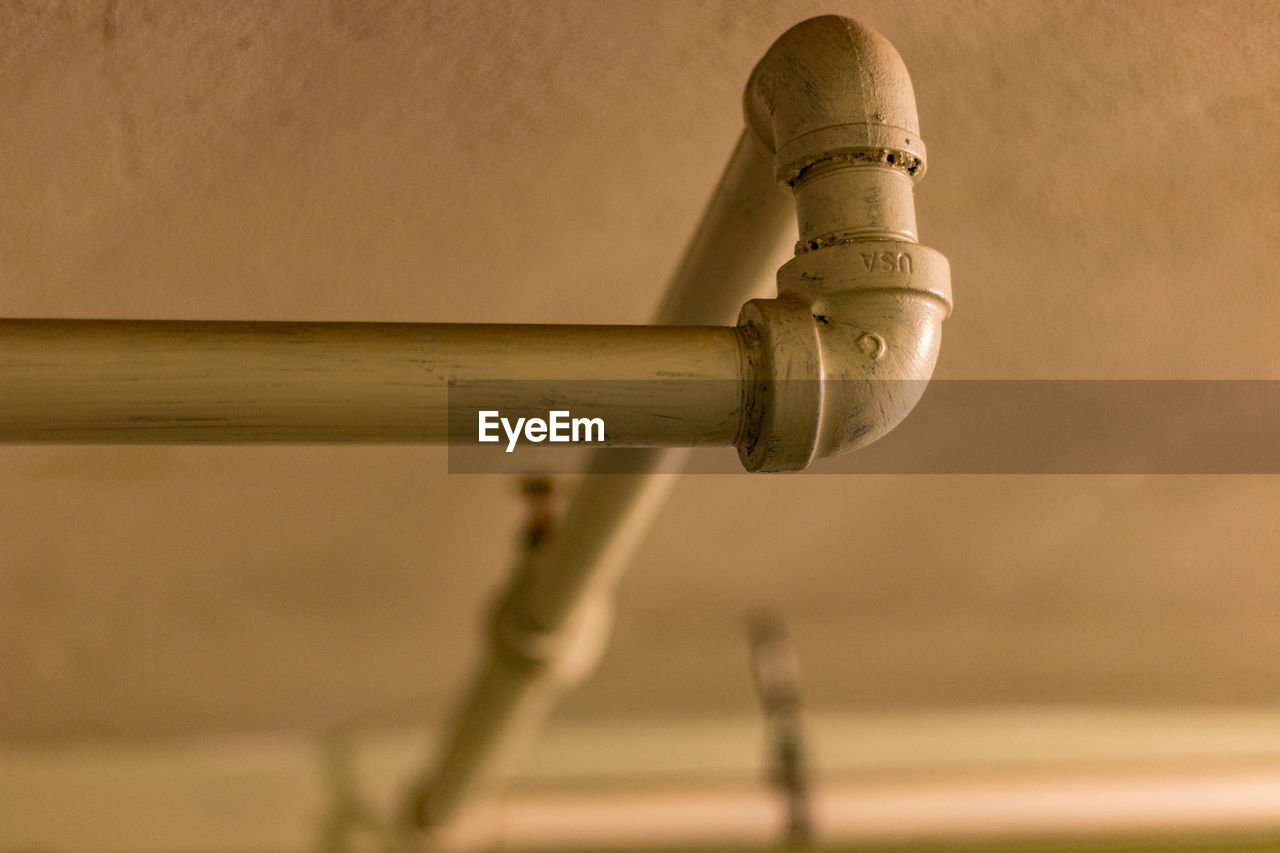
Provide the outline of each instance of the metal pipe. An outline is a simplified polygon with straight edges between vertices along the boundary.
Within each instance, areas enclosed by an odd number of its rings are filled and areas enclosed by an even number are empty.
[[[826,16],[798,24],[777,41],[753,72],[745,97],[748,132],[741,140],[658,317],[663,323],[714,322],[733,304],[721,286],[726,278],[744,286],[756,278],[757,243],[782,228],[765,160],[751,135],[773,154],[773,178],[794,190],[801,238],[796,257],[778,272],[779,299],[749,301],[739,315],[752,382],[746,402],[738,453],[749,470],[801,469],[816,454],[839,453],[866,443],[894,426],[913,406],[936,361],[940,323],[950,310],[949,272],[943,256],[917,245],[912,184],[925,172],[924,148],[919,139],[911,82],[897,53],[882,36],[847,19]],[[501,599],[493,620],[490,658],[457,716],[434,773],[425,776],[410,796],[404,817],[408,824],[436,828],[456,815],[467,795],[507,748],[520,743],[550,710],[554,694],[587,671],[603,647],[613,584],[633,552],[665,491],[655,476],[588,477],[566,523],[547,551],[531,556]],[[656,466],[672,460],[664,451],[649,451],[648,461]]]
[[[738,333],[732,328],[696,327],[245,323],[46,320],[0,320],[0,442],[190,443],[197,442],[443,442],[450,437],[476,439],[478,408],[517,411],[557,408],[603,420],[607,445],[733,445],[739,428],[744,359]]]
[[[790,195],[772,179],[772,156],[751,131],[744,129],[698,226],[668,286],[667,293],[652,322],[658,325],[732,325],[742,304],[750,297],[773,289],[776,267],[790,255],[787,233],[794,228],[794,205]]]
[[[749,395],[739,457],[751,471],[801,470],[815,457],[845,453],[872,442],[896,426],[920,400],[938,357],[942,322],[951,310],[949,264],[941,254],[918,244],[912,187],[926,172],[926,154],[919,132],[913,87],[903,60],[884,36],[847,18],[826,15],[796,24],[772,45],[751,74],[744,100],[747,125],[774,155],[774,177],[794,190],[801,236],[794,258],[778,270],[778,299],[747,302],[738,321],[747,333],[749,359],[757,381]]]
[[[482,783],[502,777],[543,725],[561,695],[581,681],[596,665],[612,631],[614,587],[631,561],[677,480],[686,452],[654,448],[598,455],[555,536],[528,555],[498,599],[489,628],[489,652],[458,709],[452,725],[437,753],[434,765],[411,787],[400,829],[412,833],[417,826],[433,830],[451,821]]]
[[[419,827],[434,829],[446,824],[460,812],[469,796],[519,756],[552,711],[558,697],[588,673],[604,649],[610,629],[614,586],[633,558],[685,464],[686,450],[649,448],[595,455],[579,490],[553,537],[528,557],[499,599],[491,628],[489,653],[459,706],[454,721],[432,764],[410,788],[400,820],[399,832],[410,836]],[[743,301],[773,278],[772,261],[785,251],[793,206],[771,177],[771,157],[749,131],[744,131],[672,280],[654,322],[669,326],[731,323]]]
[[[944,256],[917,243],[911,186],[926,170],[909,75],[891,44],[872,30],[830,15],[800,23],[776,41],[751,75],[745,100],[748,135],[744,133],[659,317],[668,324],[704,322],[753,284],[779,221],[777,194],[761,176],[766,159],[759,146],[774,152],[773,174],[794,191],[800,222],[797,256],[778,270],[778,298],[750,300],[739,314],[737,329],[662,328],[153,323],[82,321],[6,321],[0,328],[0,441],[422,441],[449,437],[448,397],[466,383],[499,382],[486,388],[500,403],[545,400],[601,407],[587,418],[614,418],[610,443],[625,446],[735,444],[748,471],[802,470],[815,456],[843,453],[869,443],[895,426],[918,401],[937,361],[942,321],[950,311],[949,267]],[[534,380],[571,384],[578,380],[600,380],[594,387],[513,387]]]
[[[949,271],[944,257],[917,244],[911,185],[925,170],[910,81],[897,53],[881,36],[841,17],[805,21],[782,35],[754,71],[746,93],[747,132],[743,135],[659,312],[660,327],[371,326],[356,324],[215,324],[7,321],[0,325],[0,441],[424,441],[449,436],[448,395],[463,386],[485,384],[515,405],[545,404],[547,380],[571,407],[607,421],[611,443],[622,445],[734,444],[749,471],[802,469],[816,455],[841,453],[867,443],[892,428],[915,405],[937,357],[941,322],[950,310]],[[558,691],[582,676],[600,654],[609,621],[612,588],[652,520],[682,459],[678,452],[642,449],[597,459],[559,535],[531,555],[495,612],[490,660],[476,682],[437,767],[414,791],[404,824],[436,826],[450,818],[499,752],[542,720]],[[763,148],[773,153],[773,178],[794,190],[801,222],[797,256],[778,271],[778,298],[748,301],[733,328],[677,327],[721,322],[754,288],[786,221]]]
[[[769,156],[753,135],[743,132],[718,189],[656,316],[657,327],[635,327],[98,321],[0,319],[0,442],[190,443],[203,442],[438,442],[471,434],[476,414],[458,400],[469,386],[488,408],[525,409],[549,397],[604,423],[609,446],[690,446],[734,444],[740,427],[745,362],[739,334],[728,328],[669,328],[688,325],[730,325],[737,310],[765,278],[789,214],[790,202],[769,178]],[[450,388],[454,394],[453,423],[449,423]]]

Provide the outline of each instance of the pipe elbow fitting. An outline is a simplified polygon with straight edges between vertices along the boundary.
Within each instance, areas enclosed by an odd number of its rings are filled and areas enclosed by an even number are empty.
[[[747,302],[738,321],[745,340],[748,363],[753,376],[744,408],[744,428],[738,446],[740,460],[749,471],[791,471],[805,468],[814,458],[844,454],[871,443],[897,426],[922,398],[939,354],[942,323],[951,310],[949,266],[942,254],[918,245],[892,241],[846,243],[799,255],[779,271],[779,298]]]
[[[920,138],[914,91],[905,64],[891,43],[879,33],[848,18],[830,15],[812,18],[795,25],[776,40],[752,72],[745,91],[744,110],[748,127],[775,157],[775,176],[780,183],[792,184],[805,169],[832,156],[879,157],[905,169],[916,181],[925,173],[925,147]]]
[[[807,20],[789,30],[768,51],[751,76],[745,98],[747,124],[774,154],[775,179],[792,187],[796,201],[799,237],[795,257],[778,271],[778,299],[749,301],[738,319],[753,380],[748,391],[737,449],[744,466],[751,471],[801,470],[815,457],[841,454],[869,444],[898,425],[922,397],[938,356],[942,322],[951,311],[950,267],[942,255],[917,243],[913,187],[923,174],[925,161],[910,78],[897,52],[881,35],[848,19],[830,16]]]

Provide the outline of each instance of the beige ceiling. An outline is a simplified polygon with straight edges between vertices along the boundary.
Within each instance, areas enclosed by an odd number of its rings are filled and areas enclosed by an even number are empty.
[[[62,2],[0,3],[0,316],[481,322],[646,322],[740,130],[739,95],[753,63],[787,26],[814,13],[846,13],[882,31],[902,53],[914,80],[931,166],[916,195],[922,240],[950,258],[956,299],[937,375],[948,378],[1280,379],[1280,16],[1273,2],[502,2]],[[810,704],[830,709],[1018,703],[1269,704],[1280,702],[1280,480],[1275,476],[1068,476],[692,477],[681,482],[621,589],[617,637],[597,676],[560,710],[566,718],[674,717],[753,712],[743,619],[763,603],[786,615],[798,645]],[[448,474],[437,447],[0,447],[0,738],[10,743],[146,738],[197,732],[439,723],[480,650],[479,618],[512,557],[522,508],[513,482]]]

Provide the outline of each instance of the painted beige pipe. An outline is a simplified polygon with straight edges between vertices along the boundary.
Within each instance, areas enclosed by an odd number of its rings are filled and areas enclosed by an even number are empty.
[[[799,228],[796,257],[778,271],[778,299],[749,301],[738,321],[747,332],[754,382],[738,453],[748,470],[799,470],[814,458],[848,452],[875,440],[898,424],[919,400],[937,360],[942,322],[951,310],[949,266],[942,255],[917,243],[912,185],[923,176],[926,165],[910,78],[897,52],[883,36],[848,19],[828,15],[799,23],[777,40],[754,70],[744,95],[747,125],[774,155],[774,177],[794,190]]]
[[[528,554],[499,597],[489,624],[487,657],[459,705],[443,743],[421,777],[411,784],[398,830],[411,836],[420,828],[432,831],[451,822],[483,784],[503,778],[540,730],[561,695],[579,683],[596,665],[612,632],[615,587],[662,508],[684,464],[685,451],[646,449],[599,455],[554,536],[540,548]]]
[[[751,375],[738,451],[751,471],[803,468],[814,455],[841,452],[866,443],[896,424],[914,406],[936,360],[941,323],[950,309],[949,271],[943,257],[918,245],[911,186],[924,172],[924,148],[918,137],[910,80],[894,49],[879,35],[841,17],[809,20],[786,33],[759,64],[746,91],[748,132],[772,152],[775,177],[794,191],[798,222],[797,256],[778,273],[779,299],[749,301],[739,318]],[[600,462],[586,479],[558,537],[520,568],[494,614],[489,659],[461,707],[436,765],[412,790],[402,817],[406,824],[436,829],[454,818],[485,775],[501,772],[550,712],[556,696],[588,671],[598,657],[609,629],[613,587],[662,501],[672,479],[655,474],[672,457],[661,451],[640,451],[655,473],[643,476],[610,476]],[[733,214],[771,203],[765,164],[744,136],[689,252],[660,321],[711,322],[727,303],[714,288],[717,269],[705,254],[719,244],[750,248],[769,217]],[[737,262],[732,278],[742,284],[751,279],[751,267]],[[697,297],[702,280],[710,287],[702,304]]]
[[[735,443],[748,471],[799,470],[815,457],[842,453],[870,442],[896,425],[919,400],[937,357],[941,322],[951,308],[946,258],[917,244],[911,185],[925,170],[909,79],[893,48],[878,35],[842,18],[826,17],[799,24],[776,43],[753,73],[746,95],[748,127],[660,316],[662,328],[190,323],[0,320],[0,441],[150,442],[435,441],[469,432],[461,405],[450,424],[447,388],[484,380],[490,408],[536,402],[549,392],[519,382],[538,379],[564,383],[550,392],[567,410],[605,421],[608,443],[620,446],[684,446]],[[778,272],[778,298],[747,302],[735,330],[676,328],[673,324],[706,322],[753,277],[779,220],[778,194],[769,187],[756,137],[774,154],[774,175],[793,188],[799,223],[798,255]]]
[[[667,295],[652,321],[657,325],[731,325],[742,303],[755,293],[769,289],[773,278],[772,267],[778,257],[786,254],[787,234],[795,218],[792,194],[772,181],[772,154],[750,129],[744,129],[698,226],[668,286]]]
[[[917,402],[936,362],[942,321],[950,310],[949,270],[942,255],[918,245],[911,188],[926,168],[909,77],[891,44],[846,18],[824,17],[804,22],[782,36],[756,68],[746,91],[747,128],[659,317],[665,328],[4,321],[0,328],[0,441],[428,441],[448,435],[447,392],[451,382],[549,380],[571,386],[575,380],[692,380],[636,397],[592,389],[589,399],[566,398],[566,408],[602,406],[616,444],[688,446],[734,442],[748,471],[799,470],[814,458],[859,448],[895,426]],[[587,671],[603,644],[612,587],[661,502],[679,458],[662,449],[629,451],[648,475],[611,474],[607,460],[596,463],[552,548],[530,557],[538,582],[508,594],[494,621],[492,656],[433,779],[417,791],[408,817],[430,825],[449,819],[505,743],[544,718],[555,693]],[[677,325],[722,322],[718,314],[748,291],[782,216],[760,148],[772,153],[773,178],[793,191],[798,219],[797,255],[778,272],[778,296],[743,305],[736,328],[686,328]]]
[[[597,454],[552,539],[526,556],[497,602],[488,631],[489,651],[457,709],[449,731],[433,760],[411,785],[394,829],[408,847],[420,828],[430,832],[450,823],[483,783],[501,778],[538,732],[561,695],[583,679],[596,665],[611,632],[614,588],[648,532],[683,467],[687,451],[682,449],[644,448]],[[792,202],[772,181],[770,155],[749,131],[743,133],[671,283],[654,322],[665,325],[730,324],[741,303],[754,292],[786,237]]]
[[[733,445],[740,429],[745,361],[741,331],[728,328],[738,307],[757,289],[785,229],[792,205],[768,178],[769,155],[749,132],[743,134],[654,322],[659,326],[718,325],[722,328],[168,322],[53,320],[0,320],[0,442],[160,443],[311,442],[441,442],[476,429],[475,422],[449,423],[448,387],[471,387],[489,408],[528,410],[541,403],[551,384],[561,382],[565,409],[604,419],[610,446],[676,446]],[[453,416],[474,419],[455,399]]]
[[[608,445],[733,445],[740,425],[741,384],[745,363],[740,333],[732,328],[702,327],[246,323],[0,320],[0,440],[118,443],[159,442],[444,442],[452,435],[476,439],[479,408],[522,412],[559,407],[603,419]]]

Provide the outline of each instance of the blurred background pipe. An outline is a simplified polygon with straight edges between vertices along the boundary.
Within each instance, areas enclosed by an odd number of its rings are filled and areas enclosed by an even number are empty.
[[[746,391],[738,454],[749,471],[802,469],[816,453],[842,452],[887,430],[915,404],[919,390],[900,391],[875,379],[929,379],[936,358],[939,326],[951,307],[946,259],[917,245],[912,186],[924,172],[924,149],[918,137],[913,88],[901,59],[884,37],[847,19],[830,16],[803,21],[778,39],[754,71],[746,90],[746,127],[656,319],[663,324],[720,323],[756,283],[786,222],[788,206],[775,184],[793,188],[799,225],[798,256],[778,273],[779,298],[749,301],[738,316],[751,383]],[[584,676],[598,659],[610,627],[613,589],[665,498],[682,457],[652,449],[625,461],[646,473],[619,476],[615,457],[601,457],[591,467],[559,533],[530,553],[494,610],[489,656],[460,710],[434,768],[415,784],[405,808],[405,825],[432,829],[454,818],[478,783],[522,748],[549,712],[556,695]],[[797,814],[795,832],[807,835],[808,817]],[[882,253],[893,258],[882,270],[878,263]],[[870,335],[878,347],[859,346]],[[872,245],[872,264],[861,256]]]
[[[456,713],[452,726],[433,764],[410,789],[401,825],[407,832],[443,826],[459,814],[469,796],[520,756],[549,714],[558,696],[587,674],[603,650],[610,629],[614,588],[664,503],[687,456],[686,450],[651,448],[599,453],[591,462],[577,494],[554,533],[529,551],[500,599],[490,634],[490,652]],[[770,157],[752,134],[744,131],[672,280],[654,323],[670,326],[732,323],[743,301],[771,284],[773,261],[785,253],[793,204],[772,180]]]

